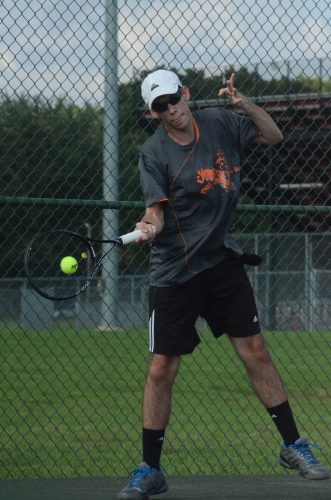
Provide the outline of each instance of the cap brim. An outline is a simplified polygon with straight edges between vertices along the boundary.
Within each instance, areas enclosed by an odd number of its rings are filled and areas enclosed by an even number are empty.
[[[165,95],[172,94],[176,93],[178,90],[178,86],[180,86],[176,83],[172,84],[163,86],[159,86],[152,91],[150,95],[149,102],[148,104],[150,109],[152,109],[152,104],[154,100],[158,97]]]

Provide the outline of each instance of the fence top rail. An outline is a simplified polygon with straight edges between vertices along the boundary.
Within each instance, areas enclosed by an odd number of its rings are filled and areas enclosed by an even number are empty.
[[[24,205],[31,206],[59,206],[82,207],[91,207],[103,209],[138,208],[144,208],[144,203],[141,201],[127,201],[101,200],[58,198],[40,198],[9,196],[0,195],[0,205],[13,205],[20,206]],[[242,204],[238,204],[238,211],[249,212],[257,212],[268,213],[272,212],[299,213],[307,214],[308,213],[324,213],[331,214],[331,206],[313,205],[274,205]]]
[[[253,96],[249,98],[257,103],[273,104],[276,103],[290,104],[295,104],[299,107],[305,106],[310,107],[315,100],[315,107],[319,106],[320,101],[325,100],[331,100],[331,92],[324,92],[316,93],[318,92],[307,93],[303,93],[289,94],[279,94],[273,95]],[[199,106],[203,105],[214,106],[219,105],[222,103],[228,103],[227,99],[221,98],[214,99],[210,99],[202,100],[204,99],[190,101],[190,104]]]

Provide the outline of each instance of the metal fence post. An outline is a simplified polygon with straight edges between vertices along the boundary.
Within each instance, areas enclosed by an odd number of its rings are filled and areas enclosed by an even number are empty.
[[[119,148],[118,115],[119,106],[118,97],[118,62],[117,53],[118,49],[117,42],[117,0],[107,0],[106,5],[106,32],[105,55],[105,86],[103,147],[104,159],[103,182],[103,195],[105,200],[112,201],[118,199],[119,161]],[[105,292],[102,304],[102,322],[101,327],[105,329],[117,326],[118,310],[118,252],[116,251],[107,259],[103,263],[102,275],[105,288]],[[103,211],[103,235],[104,239],[110,239],[118,234],[118,212],[112,209]]]

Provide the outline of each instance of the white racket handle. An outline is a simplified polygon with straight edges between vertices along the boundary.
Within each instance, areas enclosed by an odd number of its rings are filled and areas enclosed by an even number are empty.
[[[140,230],[135,230],[135,231],[128,233],[119,237],[118,240],[122,245],[126,245],[135,241],[136,241],[137,238],[143,235],[143,232]]]

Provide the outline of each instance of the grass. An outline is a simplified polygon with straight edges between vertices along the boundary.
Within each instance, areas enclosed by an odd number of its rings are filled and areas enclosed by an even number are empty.
[[[0,328],[1,350],[0,358],[1,386],[1,457],[0,478],[98,476],[111,476],[124,475],[140,460],[141,401],[148,360],[146,332],[136,330],[112,332],[90,331],[75,331],[67,325],[52,331],[25,331],[13,326]],[[207,332],[202,332],[203,341],[193,355],[184,357],[174,391],[173,412],[165,443],[163,464],[168,474],[222,474],[282,472],[277,465],[279,437],[270,418],[253,393],[243,369],[226,338],[217,341]],[[326,446],[331,440],[331,378],[330,374],[331,342],[329,333],[279,332],[265,334],[271,351],[288,389],[292,406],[302,433],[325,449],[322,458],[324,463],[331,465],[330,453]]]

